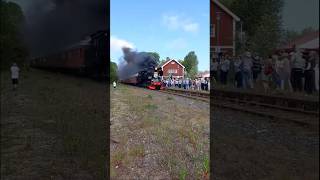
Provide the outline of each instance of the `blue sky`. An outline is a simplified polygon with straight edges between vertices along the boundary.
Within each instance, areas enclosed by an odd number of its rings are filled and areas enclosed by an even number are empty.
[[[122,56],[121,47],[123,46],[132,47],[138,51],[157,52],[160,54],[160,59],[164,59],[168,57],[175,59],[182,59],[191,51],[195,51],[199,61],[198,68],[200,71],[209,70],[209,0],[203,0],[198,1],[190,0],[181,1],[159,0],[111,0],[110,4],[111,50],[111,60],[118,63],[119,58]]]

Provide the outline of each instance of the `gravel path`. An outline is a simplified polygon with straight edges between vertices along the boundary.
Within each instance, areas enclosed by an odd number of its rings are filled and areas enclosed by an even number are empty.
[[[280,122],[265,118],[222,109],[215,109],[211,114],[212,127],[211,131],[213,139],[213,176],[216,180],[225,179],[308,179],[310,180],[319,178],[318,164],[319,154],[319,136],[317,128],[311,128],[301,127],[295,124],[289,124],[285,122]]]

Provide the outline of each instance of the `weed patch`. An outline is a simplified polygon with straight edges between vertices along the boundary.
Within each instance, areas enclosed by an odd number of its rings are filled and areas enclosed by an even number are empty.
[[[148,104],[144,106],[146,110],[147,109],[150,110],[154,110],[158,108],[157,105],[152,104]]]

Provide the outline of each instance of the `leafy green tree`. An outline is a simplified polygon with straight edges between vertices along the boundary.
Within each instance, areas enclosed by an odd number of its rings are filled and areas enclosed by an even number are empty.
[[[160,60],[159,64],[161,64],[167,61],[165,59],[161,59],[163,60]]]
[[[25,60],[28,53],[27,49],[22,39],[21,28],[25,20],[23,13],[19,5],[15,4],[17,3],[1,1],[0,12],[1,23],[0,36],[1,45],[0,49],[1,59],[1,69],[8,69],[12,62],[16,62],[22,64]]]
[[[243,24],[242,28],[246,35],[246,43],[249,49],[256,51],[261,54],[266,54],[279,45],[282,31],[282,25],[281,27],[282,18],[281,14],[284,4],[283,0],[263,0],[265,1],[257,0],[220,0],[225,5],[238,16],[239,16]],[[261,40],[263,43],[259,44]]]
[[[118,69],[117,64],[114,62],[110,62],[110,82],[117,81],[118,79],[117,73]]]
[[[156,52],[148,52],[148,54],[155,58],[158,65],[160,62],[160,55]]]
[[[198,72],[198,60],[196,55],[194,51],[192,51],[188,53],[185,57],[182,63],[185,67],[186,73],[187,71],[187,76],[191,78],[195,78]]]
[[[266,57],[271,54],[273,50],[279,46],[281,35],[279,28],[278,29],[279,25],[276,23],[279,23],[276,19],[266,15],[262,17],[261,22],[257,28],[255,29],[260,33],[255,33],[250,39],[250,49],[255,52],[258,52],[261,56]]]

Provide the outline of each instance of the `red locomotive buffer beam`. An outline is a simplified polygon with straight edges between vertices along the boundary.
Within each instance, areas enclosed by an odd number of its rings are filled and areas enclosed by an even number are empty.
[[[152,81],[150,85],[146,87],[149,89],[152,90],[163,90],[164,88],[164,87],[161,81]]]

